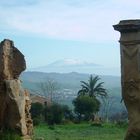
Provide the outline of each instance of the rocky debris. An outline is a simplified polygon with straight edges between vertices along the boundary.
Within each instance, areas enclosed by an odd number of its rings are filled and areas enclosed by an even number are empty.
[[[0,43],[0,130],[3,131],[7,129],[17,130],[15,131],[22,136],[31,136],[32,134],[33,129],[33,125],[30,113],[29,111],[31,107],[31,103],[29,97],[29,93],[23,89],[21,85],[21,81],[18,79],[21,72],[25,70],[26,66],[24,56],[18,49],[14,47],[14,45],[13,41],[5,39],[5,40]]]

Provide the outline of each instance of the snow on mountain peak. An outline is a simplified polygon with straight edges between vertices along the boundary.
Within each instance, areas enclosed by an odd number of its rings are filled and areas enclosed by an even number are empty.
[[[94,66],[92,65],[97,66],[97,64],[87,62],[76,59],[62,59],[64,60],[59,60],[54,62],[48,65],[51,66],[55,67],[62,66],[79,66],[90,65]]]

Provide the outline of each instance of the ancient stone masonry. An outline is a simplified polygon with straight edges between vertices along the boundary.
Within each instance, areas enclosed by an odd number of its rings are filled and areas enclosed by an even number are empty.
[[[26,69],[26,65],[25,60],[23,55],[18,49],[14,47],[14,43],[10,40],[5,39],[5,40],[0,43],[0,130],[3,131],[6,129],[12,129],[22,136],[29,137],[32,135],[33,126],[31,118],[30,112],[29,112],[31,104],[29,97],[29,94],[23,89],[21,85],[21,80],[20,82],[19,77],[20,73]]]
[[[114,29],[120,32],[121,34],[120,42],[121,60],[121,72],[122,90],[122,96],[125,104],[128,111],[129,126],[127,132],[125,139],[126,140],[140,140],[140,20],[122,20],[124,21],[120,21],[120,23],[116,25],[114,25]]]

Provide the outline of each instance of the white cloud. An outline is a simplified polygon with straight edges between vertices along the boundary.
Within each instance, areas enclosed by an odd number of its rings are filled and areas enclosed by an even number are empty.
[[[27,3],[27,0],[24,0],[23,4],[19,1],[17,5],[24,4],[28,4],[29,6],[6,8],[5,6],[1,8],[0,18],[4,20],[0,20],[0,29],[8,27],[8,29],[12,31],[25,33],[30,34],[36,34],[39,36],[43,36],[61,39],[69,39],[87,41],[108,41],[115,40],[120,34],[114,31],[112,25],[118,23],[120,20],[130,18],[139,18],[140,14],[139,5],[140,4],[139,0],[116,0],[102,1],[104,0],[95,1],[89,0],[85,2],[85,0],[74,0],[70,1],[62,0],[47,0],[49,1],[41,0],[40,2],[36,0],[32,0],[33,3],[37,3],[31,5]],[[18,0],[14,0],[15,3]]]
[[[9,0],[11,1],[7,0],[1,0],[0,3],[0,7],[6,7],[4,8],[8,7],[7,8],[11,7],[12,8],[13,7],[26,6],[34,5],[38,3],[40,1],[38,0],[29,0],[31,1],[27,0],[21,0],[23,1],[15,0]]]

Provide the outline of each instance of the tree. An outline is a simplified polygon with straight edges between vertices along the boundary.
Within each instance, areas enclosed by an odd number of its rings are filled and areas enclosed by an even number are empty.
[[[101,110],[102,116],[107,123],[109,121],[109,117],[111,110],[116,102],[116,99],[113,97],[111,97],[107,96],[106,98],[102,98],[101,102],[102,100],[102,102]]]
[[[42,93],[43,93],[46,98],[49,97],[51,100],[52,102],[54,99],[54,95],[55,97],[56,92],[59,88],[59,87],[58,83],[53,80],[49,79],[49,80],[45,82],[41,82],[39,85],[39,88]]]
[[[89,95],[91,97],[98,97],[98,96],[102,97],[106,97],[107,95],[106,89],[103,87],[104,82],[99,82],[99,83],[97,82],[101,79],[97,76],[95,77],[94,78],[91,74],[88,81],[89,82],[81,81],[82,84],[81,85],[82,89],[78,91],[78,96],[83,95]]]
[[[98,100],[94,97],[92,97],[92,98],[87,95],[85,95],[81,96],[83,95],[79,96],[75,99],[73,100],[73,104],[75,108],[74,109],[75,112],[78,116],[79,120],[81,120],[81,116],[84,115],[85,120],[91,119],[90,118],[90,116],[94,113],[98,112],[100,107],[100,103],[99,100]]]

